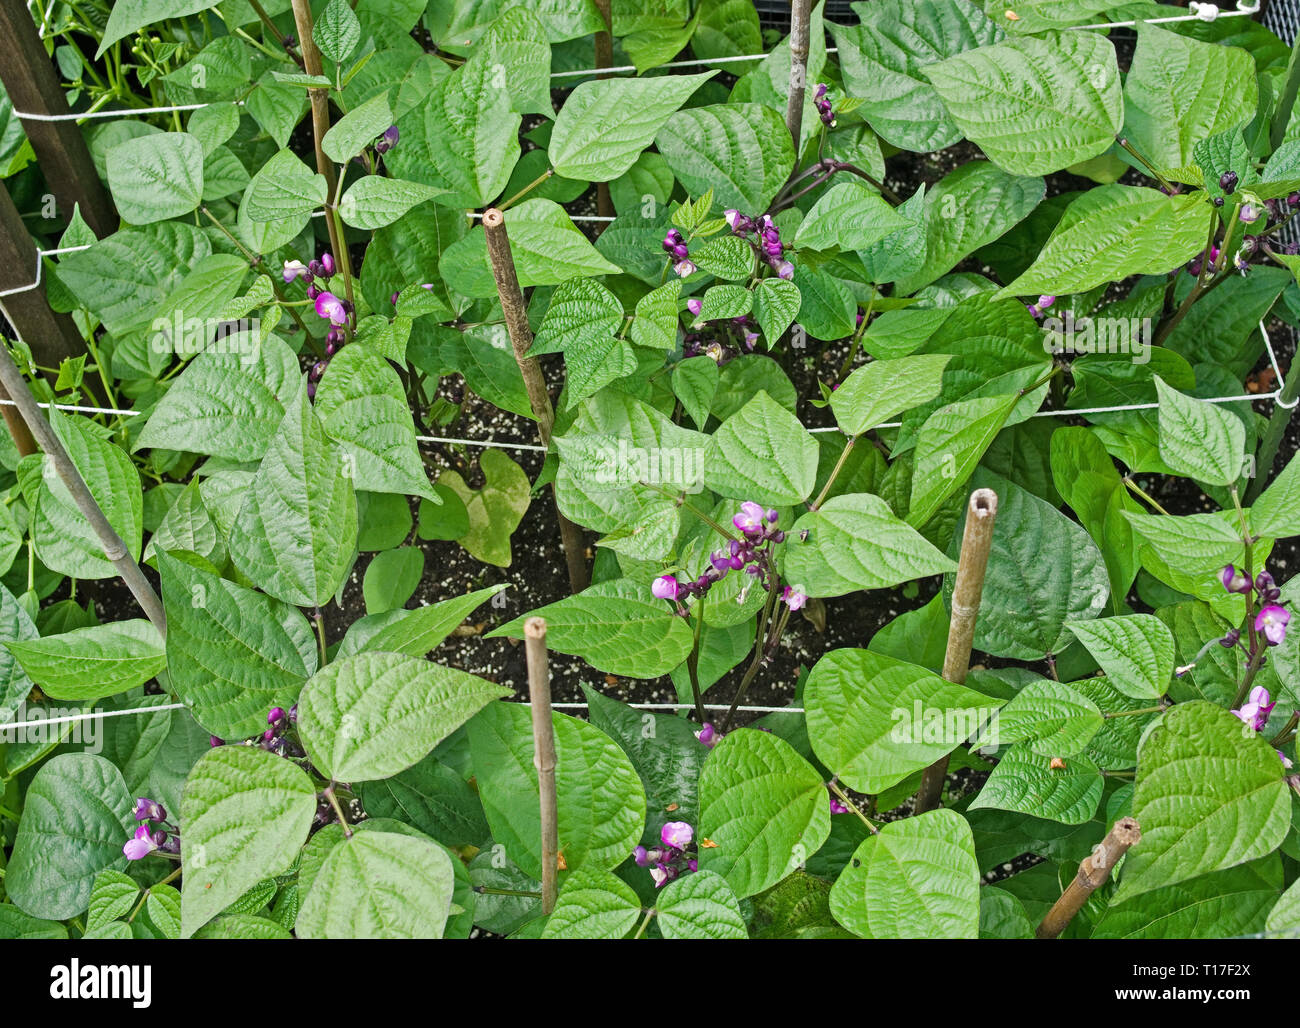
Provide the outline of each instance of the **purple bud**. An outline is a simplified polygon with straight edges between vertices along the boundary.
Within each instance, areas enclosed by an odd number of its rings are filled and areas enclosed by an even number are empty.
[[[686,304],[687,309],[693,316],[697,317],[701,314],[703,305],[700,298],[691,297]]]
[[[164,807],[156,801],[146,797],[138,797],[136,801],[134,811],[135,821],[162,821],[166,819],[166,812]]]
[[[1227,564],[1222,570],[1220,576],[1223,587],[1230,592],[1243,594],[1248,594],[1252,586],[1249,578],[1232,564]]]
[[[388,128],[378,139],[375,144],[376,153],[383,154],[391,150],[397,143],[400,137],[398,127],[394,125]]]
[[[794,273],[794,266],[788,259],[779,265],[776,269],[776,273],[778,277],[784,280],[792,280]]]
[[[275,726],[276,724],[285,720],[287,716],[285,711],[278,706],[273,708],[269,711],[267,720],[270,725]]]
[[[336,270],[335,260],[330,252],[325,252],[320,259],[320,266],[325,276],[329,277],[334,275]]]
[[[679,593],[679,584],[674,575],[665,575],[656,578],[652,584],[652,594],[659,599],[670,600],[676,600]]]
[[[699,731],[694,734],[699,742],[707,748],[712,748],[721,737],[712,723],[706,722]]]
[[[1232,649],[1238,645],[1240,638],[1240,629],[1234,628],[1226,633],[1224,637],[1220,640],[1220,645],[1228,649]]]
[[[1230,195],[1235,192],[1238,184],[1239,178],[1236,172],[1232,171],[1227,171],[1220,176],[1219,181],[1220,189],[1226,194]]]
[[[1287,206],[1294,208],[1300,205],[1300,191],[1294,191],[1286,197]]]
[[[309,284],[306,291],[308,299],[315,301],[323,292],[319,287],[314,284]]]
[[[316,383],[312,382],[308,382],[306,389],[307,389],[307,395],[309,400],[314,400],[316,393]]]
[[[225,745],[225,741],[221,738],[211,734],[209,741],[210,747],[214,748]]]
[[[322,378],[328,363],[327,361],[317,361],[310,369],[308,375],[308,380],[313,383],[317,382]]]
[[[683,243],[675,245],[671,252],[673,257],[680,261],[686,260],[689,256],[689,248]]]
[[[830,796],[829,801],[831,814],[842,814],[850,812],[850,808],[833,796]]]

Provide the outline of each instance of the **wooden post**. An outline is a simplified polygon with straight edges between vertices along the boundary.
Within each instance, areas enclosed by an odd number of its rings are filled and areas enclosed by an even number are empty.
[[[595,0],[595,5],[607,29],[595,33],[595,68],[600,69],[609,69],[613,62],[612,29],[612,0]],[[613,206],[608,182],[597,182],[597,214],[602,217],[613,217],[615,213]],[[598,79],[609,79],[609,74],[597,74]],[[598,228],[603,231],[603,222]]]
[[[44,285],[38,282],[39,269],[37,248],[11,198],[6,186],[0,182],[0,307],[18,335],[31,349],[37,363],[45,367],[57,369],[62,360],[86,352],[85,343],[71,318],[65,314],[57,314],[50,308]]]
[[[997,494],[989,489],[977,489],[970,496],[952,602],[950,626],[942,674],[945,680],[958,685],[965,683],[992,539],[998,504]],[[949,758],[945,756],[925,770],[915,801],[915,813],[921,814],[938,806],[947,772]]]
[[[495,281],[513,351],[525,383],[530,406],[537,421],[543,446],[549,446],[554,426],[554,413],[538,359],[527,355],[533,343],[533,335],[528,321],[526,305],[517,277],[503,212],[496,208],[489,208],[481,217]],[[581,530],[561,513],[556,505],[570,582],[571,590],[576,593],[586,588],[589,581],[585,561],[585,542]]]
[[[543,913],[549,915],[554,909],[557,893],[557,875],[559,866],[558,817],[556,785],[556,757],[546,639],[547,624],[544,618],[532,617],[527,620],[524,627],[534,745],[534,765],[538,774],[541,833],[542,899]]]
[[[87,225],[101,238],[117,230],[119,220],[114,205],[98,174],[76,120],[44,120],[70,114],[62,85],[39,36],[33,17],[23,0],[0,0],[0,35],[7,40],[8,53],[0,64],[0,77],[16,112],[39,116],[20,119],[59,208],[70,213],[77,204]]]
[[[793,0],[790,40],[791,58],[789,86],[786,120],[787,127],[792,134],[797,166],[801,149],[800,144],[807,83],[807,62],[810,45],[810,22],[811,0]]]
[[[0,384],[13,400],[27,427],[45,454],[51,459],[54,469],[67,488],[78,509],[90,524],[100,542],[106,558],[112,563],[148,618],[165,639],[166,621],[162,602],[121,538],[108,521],[67,452],[42,414],[36,401],[6,347],[0,344]]]
[[[1140,841],[1141,834],[1138,822],[1131,817],[1125,817],[1117,821],[1098,847],[1081,863],[1077,874],[1042,920],[1036,931],[1036,938],[1051,939],[1058,937],[1085,903],[1092,892],[1106,881],[1115,865],[1128,849]]]

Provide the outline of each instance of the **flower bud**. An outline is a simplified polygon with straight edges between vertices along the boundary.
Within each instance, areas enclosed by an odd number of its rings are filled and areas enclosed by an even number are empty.
[[[670,600],[676,600],[679,592],[679,584],[674,575],[665,575],[656,578],[652,584],[652,594],[659,599]]]
[[[1227,171],[1220,176],[1219,181],[1220,189],[1226,194],[1230,195],[1235,192],[1238,184],[1239,178],[1236,172],[1232,171]]]

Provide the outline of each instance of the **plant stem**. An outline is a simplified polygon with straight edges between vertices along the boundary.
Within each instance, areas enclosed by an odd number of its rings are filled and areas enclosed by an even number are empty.
[[[127,923],[133,922],[138,913],[144,906],[150,894],[151,887],[145,889],[138,902],[127,918]],[[170,883],[179,877],[183,871],[183,867],[178,867],[155,885],[165,885]]]
[[[1137,496],[1144,500],[1148,505],[1161,514],[1168,515],[1169,513],[1165,508],[1143,490],[1129,477],[1126,476],[1122,479],[1126,487]]]
[[[706,597],[700,594],[694,611],[695,621],[692,648],[687,661],[688,671],[696,713],[701,724],[706,723],[707,717],[702,700],[702,689],[700,685],[698,669],[703,623],[703,607]]]
[[[554,175],[554,169],[548,168],[543,174],[539,176],[504,202],[499,205],[499,209],[503,212],[507,210],[523,197],[535,188],[539,186]]]
[[[810,512],[818,510],[826,500],[829,492],[852,452],[859,437],[853,436],[848,439],[841,453],[837,462],[822,489],[812,504],[808,508]]]
[[[1168,192],[1172,192],[1175,188],[1147,159],[1134,148],[1125,137],[1117,137],[1118,144],[1134,157],[1159,184]]]
[[[636,939],[641,939],[644,935],[651,919],[656,913],[656,908],[652,907],[645,911],[645,917],[641,922],[633,938]]]
[[[827,784],[828,789],[863,822],[873,835],[879,833],[879,829],[857,806],[833,777]]]
[[[334,811],[338,819],[338,823],[342,826],[346,840],[353,836],[353,831],[345,816],[341,806],[335,794],[335,787],[336,783],[331,782],[322,793],[330,804]]]

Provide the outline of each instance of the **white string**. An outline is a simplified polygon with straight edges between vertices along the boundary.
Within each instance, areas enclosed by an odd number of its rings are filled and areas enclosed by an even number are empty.
[[[586,215],[574,215],[570,214],[570,220],[577,221],[602,222],[612,222],[617,219],[612,216]],[[466,217],[471,220],[482,218],[482,213],[473,211],[466,211]]]
[[[0,736],[24,729],[129,715],[144,713],[153,713],[186,708],[184,703],[174,703],[147,707],[141,707],[111,711],[96,711],[84,714],[63,716],[23,722],[19,722],[0,725]]]
[[[1219,19],[1252,15],[1260,9],[1260,0],[1238,0],[1237,9],[1230,11],[1221,10],[1212,3],[1202,3],[1192,0],[1190,7],[1195,13],[1184,15],[1064,27],[1074,31],[1136,26],[1140,24],[1161,24],[1192,21],[1213,22]],[[190,111],[212,106],[223,105],[232,101],[209,102],[133,109],[60,114],[40,114],[15,111],[13,115],[21,120],[40,122],[73,121],[92,118],[127,117]],[[769,54],[768,53],[681,60],[653,66],[658,69],[723,66],[728,64],[764,60]],[[550,79],[561,79],[603,74],[634,74],[640,71],[635,65],[622,65],[603,69],[593,68],[551,72]],[[837,47],[827,47],[825,53],[838,53]]]

